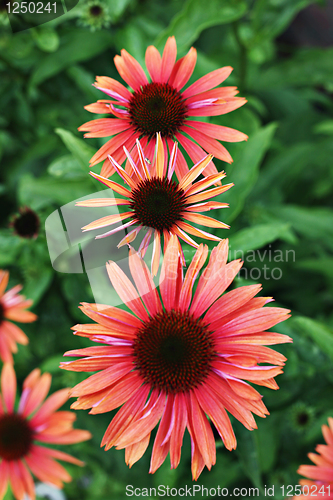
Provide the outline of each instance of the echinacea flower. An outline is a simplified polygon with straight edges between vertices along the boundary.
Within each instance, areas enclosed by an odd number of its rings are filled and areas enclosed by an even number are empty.
[[[39,232],[40,224],[39,216],[33,210],[28,207],[23,207],[19,209],[19,213],[14,216],[13,217],[10,223],[10,227],[13,227],[14,233],[22,238],[33,239],[37,238]]]
[[[63,389],[54,393],[45,400],[51,386],[51,375],[47,373],[41,374],[39,369],[33,370],[24,381],[22,394],[16,412],[14,408],[16,393],[16,375],[12,365],[6,363],[3,367],[1,375],[0,414],[0,500],[4,497],[9,483],[16,499],[22,500],[27,494],[31,500],[35,500],[35,487],[30,471],[41,481],[50,483],[59,488],[63,487],[63,482],[69,482],[71,477],[63,466],[58,463],[56,459],[79,465],[84,465],[81,461],[64,452],[43,446],[47,443],[56,445],[77,443],[91,438],[89,431],[73,429],[72,425],[76,417],[74,413],[69,411],[57,411],[68,399],[68,389]]]
[[[146,155],[150,160],[155,148],[156,133],[161,132],[164,148],[172,149],[172,141],[176,138],[195,164],[205,155],[205,151],[226,162],[231,163],[232,159],[226,148],[218,141],[236,142],[246,140],[246,135],[231,128],[194,120],[191,117],[223,115],[244,105],[247,99],[235,97],[238,92],[236,87],[218,87],[230,74],[233,68],[223,67],[207,74],[189,86],[186,90],[182,90],[189,80],[195,67],[197,55],[193,46],[186,56],[176,62],[177,50],[175,38],[170,36],[165,45],[162,57],[154,46],[149,46],[146,52],[146,64],[151,80],[149,81],[142,67],[126,50],[121,50],[121,56],[116,55],[114,59],[117,70],[124,81],[131,87],[131,91],[114,79],[107,77],[96,77],[95,87],[108,95],[112,99],[102,100],[84,107],[92,113],[112,115],[116,118],[103,118],[90,121],[82,125],[79,130],[88,132],[85,137],[113,137],[90,159],[91,167],[105,160],[101,173],[102,176],[108,177],[115,171],[107,160],[108,155],[112,155],[118,163],[122,164],[125,159],[123,145],[131,152],[136,139],[142,139],[142,146]],[[186,172],[186,163],[183,154],[179,152],[176,164],[176,174]],[[218,172],[212,162],[205,170],[204,175],[210,175]],[[137,152],[133,151],[134,161],[138,160]],[[129,162],[126,163],[126,172],[131,169]]]
[[[141,257],[130,248],[129,265],[136,288],[116,263],[108,262],[107,269],[110,280],[116,291],[131,312],[106,305],[82,303],[81,310],[96,323],[73,326],[76,334],[107,345],[68,351],[65,356],[77,356],[82,359],[62,363],[62,369],[87,372],[98,371],[72,389],[71,396],[79,398],[71,407],[75,409],[90,409],[92,414],[108,412],[121,406],[105,432],[102,443],[106,450],[114,446],[118,449],[125,449],[125,461],[130,467],[143,455],[148,445],[152,431],[160,421],[153,447],[150,472],[155,473],[170,452],[171,469],[179,465],[184,431],[188,429],[192,444],[192,475],[196,481],[205,465],[210,469],[215,462],[215,440],[208,416],[220,435],[228,451],[236,448],[236,439],[226,410],[251,430],[257,427],[252,413],[264,417],[268,414],[261,395],[246,381],[274,389],[279,388],[273,378],[281,372],[286,357],[264,346],[292,341],[287,335],[264,331],[288,317],[288,310],[276,307],[263,307],[272,298],[254,297],[261,289],[260,285],[244,286],[225,293],[242,265],[238,259],[227,264],[228,240],[223,240],[213,249],[207,266],[201,275],[193,295],[194,283],[208,255],[208,246],[200,245],[184,277],[176,237],[172,236],[167,246],[162,266],[158,293],[149,270]]]
[[[86,27],[90,27],[90,30],[93,31],[99,30],[103,28],[108,28],[110,25],[111,18],[108,11],[107,5],[103,1],[97,0],[91,0],[83,5],[78,25],[79,24]]]
[[[328,418],[328,425],[322,425],[322,432],[327,445],[322,444],[316,445],[316,452],[319,454],[309,453],[308,456],[315,465],[301,465],[297,472],[309,479],[301,479],[300,484],[302,487],[302,495],[298,495],[293,499],[300,498],[298,499],[312,498],[315,496],[322,498],[333,498],[333,418]]]
[[[192,226],[187,222],[192,222],[214,228],[229,228],[228,224],[198,213],[205,211],[227,207],[229,204],[205,200],[223,193],[234,185],[230,184],[217,187],[210,190],[205,190],[226,176],[224,172],[212,175],[198,182],[193,183],[211,161],[213,155],[207,155],[180,178],[179,184],[172,180],[178,153],[177,143],[174,143],[167,172],[163,144],[159,133],[157,139],[155,161],[152,166],[146,161],[139,141],[137,141],[137,150],[141,162],[136,163],[125,148],[125,151],[133,168],[133,173],[131,177],[112,157],[108,158],[119,174],[132,191],[97,174],[91,173],[92,176],[126,198],[127,199],[101,198],[77,202],[76,205],[87,207],[103,207],[119,205],[128,205],[130,210],[126,212],[110,215],[97,220],[83,227],[83,231],[93,230],[106,227],[130,218],[130,221],[95,238],[102,238],[108,236],[134,224],[139,225],[121,240],[119,247],[134,240],[141,229],[145,227],[149,228],[140,247],[143,256],[154,233],[154,240],[152,266],[152,272],[154,276],[157,272],[160,260],[160,249],[162,235],[166,244],[172,233],[197,249],[198,245],[187,233],[218,242],[221,238]],[[180,243],[179,248],[182,256],[183,264],[185,262]]]
[[[26,300],[24,296],[17,293],[22,289],[22,285],[17,285],[9,290],[5,293],[9,277],[9,272],[7,271],[0,270],[0,359],[4,362],[13,363],[12,353],[17,353],[17,343],[26,345],[28,342],[28,338],[20,328],[9,320],[17,322],[28,323],[35,321],[37,317],[34,313],[25,310],[33,304],[33,300]]]

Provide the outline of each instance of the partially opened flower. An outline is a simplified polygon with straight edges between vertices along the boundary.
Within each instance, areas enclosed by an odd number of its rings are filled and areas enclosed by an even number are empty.
[[[37,238],[39,232],[40,224],[40,220],[38,214],[28,207],[23,207],[19,209],[19,213],[13,216],[9,226],[13,228],[15,234],[23,238],[29,239],[33,239]]]
[[[58,445],[77,443],[88,439],[92,436],[88,431],[72,429],[72,425],[76,417],[74,413],[69,411],[57,411],[68,399],[68,389],[63,389],[54,393],[45,400],[50,388],[51,380],[51,375],[47,373],[41,374],[39,369],[34,369],[24,381],[22,394],[16,412],[14,408],[16,393],[16,377],[14,369],[11,364],[4,364],[1,375],[0,414],[0,500],[4,497],[9,483],[16,499],[22,500],[27,494],[31,500],[35,499],[35,487],[30,471],[41,481],[50,483],[61,489],[63,482],[68,482],[72,479],[65,468],[56,461],[56,459],[80,465],[84,465],[81,461],[62,451],[44,446],[45,443]]]
[[[91,159],[91,167],[105,160],[101,174],[107,178],[115,171],[107,160],[107,155],[113,155],[116,161],[121,164],[125,159],[122,145],[131,151],[137,138],[142,139],[142,145],[146,155],[150,160],[155,148],[156,133],[161,132],[164,148],[172,149],[172,141],[176,138],[195,164],[204,156],[205,151],[224,161],[231,163],[232,159],[226,148],[218,141],[236,142],[246,140],[247,136],[239,131],[226,127],[193,120],[192,117],[224,115],[246,103],[246,98],[235,97],[238,92],[236,87],[218,87],[230,74],[233,69],[229,66],[218,69],[204,76],[191,85],[186,90],[182,90],[189,80],[195,67],[197,55],[193,46],[186,56],[176,62],[177,50],[175,38],[171,36],[166,43],[162,57],[154,46],[149,46],[146,52],[146,64],[151,80],[150,82],[140,64],[124,49],[113,59],[121,77],[131,87],[131,91],[114,79],[106,77],[96,77],[95,87],[106,94],[112,99],[102,100],[85,107],[92,113],[107,113],[117,118],[103,118],[90,121],[82,125],[79,130],[88,132],[84,137],[104,137],[113,136]],[[176,164],[176,173],[186,173],[186,163],[183,154],[179,152]],[[205,171],[204,175],[216,174],[216,168],[212,162]],[[138,161],[137,152],[133,151],[134,160]],[[128,170],[131,166],[127,161]]]
[[[224,172],[212,175],[198,182],[194,182],[211,161],[213,155],[207,155],[180,179],[179,184],[171,180],[175,167],[178,152],[177,143],[174,144],[167,172],[165,167],[163,146],[160,134],[158,134],[155,161],[151,168],[145,158],[139,140],[136,146],[140,160],[137,164],[126,150],[130,162],[133,168],[133,176],[128,175],[122,167],[110,156],[110,160],[119,174],[128,185],[131,191],[116,183],[91,172],[92,176],[121,195],[126,196],[126,199],[102,198],[77,202],[75,205],[89,207],[101,207],[127,205],[131,209],[127,212],[110,215],[97,220],[83,227],[83,231],[87,231],[102,228],[130,219],[124,224],[96,237],[101,238],[111,235],[125,228],[135,224],[139,225],[121,240],[118,246],[132,242],[143,227],[149,228],[142,242],[140,249],[143,256],[154,234],[152,272],[154,276],[157,272],[160,260],[161,237],[166,245],[172,233],[197,249],[198,245],[187,233],[214,241],[221,241],[219,237],[192,226],[187,222],[192,222],[209,227],[218,228],[230,228],[226,224],[220,221],[198,213],[229,206],[224,202],[205,201],[227,191],[233,184],[229,184],[209,190],[205,190],[226,176]],[[179,242],[179,248],[184,262],[182,250]]]
[[[26,300],[24,296],[17,293],[22,289],[22,285],[17,285],[9,290],[5,293],[6,288],[8,283],[9,275],[8,271],[0,270],[0,359],[4,362],[13,362],[12,353],[17,353],[17,347],[16,343],[24,344],[24,345],[28,343],[28,338],[20,328],[9,320],[17,322],[27,323],[35,321],[37,317],[34,313],[25,310],[33,304],[33,300]]]
[[[293,497],[302,499],[307,498],[311,498],[314,496],[320,496],[320,498],[333,498],[333,418],[328,418],[328,425],[322,425],[322,432],[327,445],[322,444],[316,445],[316,452],[319,454],[309,453],[308,456],[315,465],[301,465],[297,472],[309,479],[301,479],[300,484],[302,487],[302,496]]]
[[[114,261],[107,264],[108,273],[113,286],[131,312],[106,305],[82,303],[81,310],[96,323],[74,326],[76,334],[107,345],[68,351],[66,356],[78,356],[82,359],[62,363],[63,368],[74,371],[97,372],[73,388],[71,395],[79,398],[71,407],[77,409],[90,409],[92,414],[108,412],[121,406],[105,432],[102,443],[106,450],[114,446],[118,449],[125,449],[125,460],[130,467],[143,455],[148,445],[152,430],[159,424],[153,447],[150,472],[155,473],[170,452],[171,469],[179,465],[184,431],[188,429],[192,444],[192,474],[196,481],[205,465],[209,470],[215,462],[215,442],[211,424],[215,426],[228,450],[236,449],[236,439],[226,410],[251,430],[257,427],[252,413],[264,417],[268,413],[261,396],[247,381],[274,389],[279,388],[273,378],[281,372],[286,357],[264,346],[292,341],[288,336],[265,331],[277,323],[287,319],[289,310],[263,306],[272,299],[265,297],[254,298],[260,290],[260,285],[244,286],[224,294],[243,264],[238,260],[227,263],[228,241],[224,240],[215,247],[193,293],[194,283],[208,255],[208,246],[200,245],[184,277],[176,237],[172,236],[167,246],[161,270],[159,295],[147,266],[137,253],[130,249],[129,264],[136,288]]]

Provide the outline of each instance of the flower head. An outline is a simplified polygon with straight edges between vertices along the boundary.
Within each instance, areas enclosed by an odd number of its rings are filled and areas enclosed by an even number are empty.
[[[108,10],[107,5],[103,2],[99,0],[91,0],[84,4],[81,13],[81,17],[79,21],[80,25],[90,27],[90,31],[94,31],[109,27],[111,19]]]
[[[0,500],[4,497],[9,482],[16,500],[23,500],[25,493],[33,500],[35,496],[34,483],[30,471],[41,481],[51,483],[61,488],[64,482],[70,481],[71,477],[64,468],[55,459],[61,460],[80,465],[84,464],[80,461],[64,452],[43,446],[36,443],[71,444],[86,440],[91,437],[88,431],[72,429],[72,425],[75,418],[74,412],[64,411],[56,412],[68,400],[68,388],[57,391],[45,400],[50,388],[51,380],[51,375],[47,373],[41,374],[39,369],[33,370],[25,380],[17,411],[13,410],[16,394],[16,377],[14,369],[11,364],[4,364],[1,375],[0,414]]]
[[[315,447],[318,454],[313,453],[309,453],[308,456],[315,465],[301,465],[297,472],[301,475],[310,479],[300,479],[300,483],[302,486],[302,496],[293,497],[303,499],[312,497],[315,491],[322,498],[333,498],[333,418],[328,418],[328,425],[322,425],[322,432],[327,445],[320,444]]]
[[[224,161],[231,163],[232,159],[226,148],[218,141],[236,142],[246,140],[247,136],[239,131],[226,127],[193,120],[191,117],[223,115],[245,104],[246,100],[235,96],[238,92],[236,87],[218,87],[231,73],[232,67],[224,67],[207,74],[189,86],[186,90],[182,90],[192,75],[196,62],[196,50],[192,47],[186,56],[176,62],[177,50],[175,38],[171,36],[166,43],[162,57],[154,46],[149,46],[146,52],[146,64],[151,81],[150,82],[139,63],[125,50],[121,50],[121,56],[115,56],[114,61],[119,74],[132,90],[130,91],[116,80],[106,77],[96,77],[95,87],[106,94],[112,99],[102,100],[85,107],[89,112],[112,115],[116,118],[103,118],[90,121],[82,125],[78,130],[88,132],[84,137],[104,137],[113,136],[91,159],[91,167],[104,160],[101,176],[108,177],[115,171],[107,160],[108,155],[112,155],[120,165],[125,159],[124,146],[131,152],[136,139],[142,139],[142,146],[146,156],[150,157],[155,149],[156,133],[161,132],[164,148],[172,149],[172,141],[176,138],[195,164],[205,155],[205,151]],[[187,168],[183,153],[179,152],[176,163],[176,173],[182,172]],[[207,176],[218,172],[212,162],[203,174]],[[134,161],[138,159],[138,153],[133,151]],[[126,167],[131,169],[128,161]]]
[[[36,212],[27,207],[22,207],[24,208],[20,208],[19,213],[13,217],[10,223],[10,227],[12,227],[15,233],[22,238],[30,239],[37,238],[39,231],[40,225],[40,221],[38,216]]]
[[[148,231],[142,242],[140,249],[143,255],[148,247],[151,237],[154,233],[154,247],[152,265],[152,272],[154,276],[157,272],[160,260],[160,242],[163,235],[166,245],[172,233],[197,249],[198,245],[187,233],[218,242],[221,238],[192,226],[187,221],[213,228],[228,228],[229,226],[220,221],[198,213],[228,206],[226,203],[216,202],[206,200],[222,193],[229,189],[234,184],[229,184],[217,187],[210,190],[205,190],[226,176],[224,172],[212,175],[198,182],[194,182],[211,161],[213,155],[207,155],[179,179],[179,184],[171,180],[175,167],[178,151],[177,142],[173,147],[168,168],[160,134],[158,134],[155,161],[152,166],[146,161],[139,141],[136,143],[140,161],[136,164],[126,149],[125,151],[132,166],[132,175],[128,175],[124,169],[110,156],[110,160],[119,174],[128,185],[131,191],[116,183],[96,174],[91,175],[118,193],[124,195],[128,199],[101,198],[77,202],[77,206],[94,207],[102,207],[120,205],[128,205],[131,210],[120,214],[116,214],[104,217],[81,228],[86,231],[102,228],[130,218],[130,221],[95,238],[103,238],[134,224],[140,225],[121,240],[118,246],[132,242],[142,228],[147,227]],[[179,242],[179,247],[184,264],[184,259],[181,247]]]
[[[12,320],[17,322],[28,323],[35,321],[37,317],[34,313],[25,310],[33,304],[33,300],[25,300],[24,296],[17,293],[22,289],[22,285],[17,285],[9,290],[5,293],[6,288],[8,283],[9,275],[8,271],[0,270],[0,357],[3,362],[8,362],[13,363],[12,353],[18,352],[16,343],[24,344],[24,345],[28,343],[28,338],[19,327],[8,320]]]
[[[208,246],[200,245],[184,277],[176,237],[172,236],[167,246],[161,271],[159,295],[147,266],[137,253],[130,249],[129,266],[136,288],[114,261],[106,265],[112,285],[131,312],[105,305],[83,303],[81,310],[96,323],[77,325],[73,328],[76,334],[106,345],[69,351],[66,356],[79,356],[79,360],[62,363],[63,368],[76,371],[98,371],[72,389],[71,395],[79,398],[71,407],[77,409],[90,409],[92,414],[108,412],[122,406],[106,430],[102,443],[106,450],[114,446],[118,449],[125,448],[125,461],[131,466],[144,454],[149,442],[151,431],[159,424],[153,448],[150,471],[155,472],[170,452],[171,469],[179,465],[184,431],[188,429],[192,443],[192,472],[194,480],[198,478],[205,465],[209,470],[215,462],[215,441],[209,418],[219,433],[228,451],[236,447],[236,439],[226,410],[251,430],[257,427],[252,413],[264,417],[268,413],[261,396],[247,381],[274,389],[278,388],[273,378],[282,372],[285,359],[281,354],[264,346],[292,341],[288,336],[265,331],[277,323],[286,319],[289,311],[281,308],[262,307],[272,299],[265,297],[254,298],[260,290],[260,285],[245,286],[224,294],[243,264],[238,260],[227,263],[228,243],[225,239],[215,247],[193,293],[194,283],[208,255]]]

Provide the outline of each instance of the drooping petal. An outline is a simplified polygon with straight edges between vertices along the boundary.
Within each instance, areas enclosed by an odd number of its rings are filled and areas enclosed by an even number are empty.
[[[137,253],[136,254],[131,247],[129,255],[129,263],[130,269],[141,298],[145,305],[150,315],[153,316],[161,311],[162,307],[157,290],[156,286],[149,271],[147,266],[143,260],[143,259],[139,257]]]
[[[161,466],[165,459],[169,451],[170,445],[169,441],[171,432],[175,423],[173,415],[174,396],[171,394],[167,396],[165,408],[157,431],[156,436],[153,447],[151,459],[149,472],[153,473]]]
[[[17,387],[15,371],[11,363],[4,363],[1,374],[1,390],[3,401],[8,413],[12,413],[14,408],[14,404],[16,395],[16,385]]]
[[[170,241],[167,247],[164,257],[161,270],[160,279],[160,291],[162,298],[163,304],[166,310],[170,310],[177,307],[178,298],[175,293],[176,285],[178,278],[178,268],[179,254],[177,236],[171,236]]]
[[[7,271],[0,270],[0,296],[1,298],[7,288],[9,277],[9,272]]]

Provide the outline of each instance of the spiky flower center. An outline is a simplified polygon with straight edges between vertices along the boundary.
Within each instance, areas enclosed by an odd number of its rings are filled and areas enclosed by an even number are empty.
[[[5,460],[9,461],[12,460],[18,460],[24,457],[30,451],[34,435],[33,431],[30,427],[28,421],[17,414],[3,414],[0,418],[0,457]]]
[[[183,124],[186,117],[187,108],[182,97],[181,93],[166,83],[156,83],[152,82],[143,86],[138,91],[134,92],[129,105],[129,111],[132,123],[139,132],[151,138],[155,136],[158,131],[164,137],[172,137],[179,129]]]
[[[135,216],[141,225],[153,228],[161,232],[165,229],[170,231],[176,222],[180,220],[182,212],[186,206],[185,202],[186,198],[184,191],[179,188],[178,184],[174,181],[153,177],[152,179],[141,181],[138,185],[136,189],[132,191],[132,200],[130,204],[131,209],[135,212]]]
[[[186,392],[196,387],[202,383],[210,372],[212,360],[215,356],[214,345],[212,334],[203,322],[187,312],[171,310],[159,313],[144,324],[137,334],[134,344],[134,351],[135,365],[143,379],[153,388],[170,393]]]
[[[40,223],[38,215],[32,210],[27,208],[22,210],[20,214],[16,216],[12,223],[12,225],[16,233],[23,238],[35,238],[38,234]]]
[[[90,15],[94,17],[98,17],[102,15],[103,14],[103,10],[101,6],[102,5],[96,4],[93,5],[92,4],[89,10]]]

